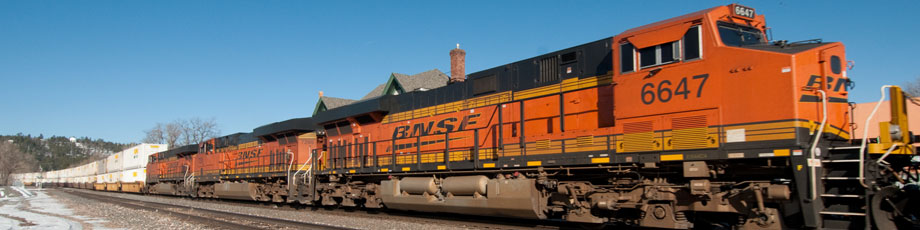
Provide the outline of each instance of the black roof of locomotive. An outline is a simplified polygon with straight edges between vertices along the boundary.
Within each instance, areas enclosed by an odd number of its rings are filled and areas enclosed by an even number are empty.
[[[317,113],[317,114],[311,118],[318,124],[334,121],[347,117],[381,111],[389,111],[390,107],[388,102],[395,102],[395,95],[386,95],[379,97],[373,98],[355,102],[351,104]]]
[[[171,149],[163,152],[157,155],[158,160],[159,159],[163,159],[179,155],[187,155],[191,153],[197,153],[198,151],[198,145],[196,144],[190,144],[192,145],[187,145]]]
[[[251,134],[256,137],[268,136],[274,134],[289,132],[310,132],[316,130],[316,123],[313,118],[308,117],[306,118],[299,118],[291,119],[279,122],[272,123],[255,128]]]
[[[255,141],[259,140],[251,133],[245,133],[239,132],[241,133],[236,133],[216,138],[215,139],[215,148],[222,148],[241,144]]]
[[[612,71],[613,63],[610,45],[613,37],[607,37],[602,39],[568,48],[559,50],[469,74],[464,82],[454,83],[445,86],[427,90],[406,92],[398,95],[385,95],[359,101],[340,107],[316,113],[313,117],[317,124],[323,124],[347,118],[374,112],[379,112],[383,114],[407,111],[471,98],[496,93],[514,90],[518,91],[535,88],[558,83],[565,79],[606,75]],[[560,61],[557,69],[558,79],[553,81],[543,82],[539,79],[540,67],[539,61],[550,58],[560,58],[573,53],[576,59],[568,62]],[[473,88],[482,86],[493,87],[491,91],[479,92]],[[475,84],[481,78],[484,84]],[[573,68],[569,72],[568,67]]]

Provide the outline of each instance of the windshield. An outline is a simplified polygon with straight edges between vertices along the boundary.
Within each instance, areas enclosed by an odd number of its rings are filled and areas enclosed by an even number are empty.
[[[762,44],[766,42],[763,37],[761,31],[751,27],[728,23],[719,22],[718,27],[719,33],[722,41],[725,45],[734,46],[738,46],[738,47],[746,45]]]

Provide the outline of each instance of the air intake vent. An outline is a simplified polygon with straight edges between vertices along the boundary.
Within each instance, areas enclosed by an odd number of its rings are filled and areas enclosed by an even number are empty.
[[[650,151],[660,149],[660,144],[656,145],[654,141],[654,135],[652,121],[645,121],[643,122],[636,122],[624,124],[623,150],[626,152],[633,152]]]
[[[681,117],[672,119],[671,123],[672,129],[672,138],[671,143],[672,149],[688,149],[703,148],[707,147],[707,137],[706,116],[702,115],[697,116]]]
[[[559,62],[557,56],[545,58],[539,61],[539,70],[540,75],[538,80],[541,83],[558,81],[559,77]]]

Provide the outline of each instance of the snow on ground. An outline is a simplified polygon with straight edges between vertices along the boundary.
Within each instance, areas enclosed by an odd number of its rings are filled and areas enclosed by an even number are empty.
[[[21,194],[22,196],[27,198],[33,196],[33,193],[22,187],[14,186],[10,186],[12,187],[9,187]]]
[[[90,229],[105,229],[104,225],[107,221],[100,219],[74,215],[72,210],[54,198],[48,195],[44,190],[38,189],[26,189],[19,187],[6,187],[5,191],[13,190],[17,191],[22,196],[8,196],[0,200],[0,230],[28,229],[43,230],[56,230],[60,229],[81,230],[85,228]]]

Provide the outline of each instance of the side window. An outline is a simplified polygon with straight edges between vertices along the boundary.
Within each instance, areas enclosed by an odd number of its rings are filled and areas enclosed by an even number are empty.
[[[674,41],[650,47],[644,48],[638,50],[640,58],[640,67],[642,68],[660,65],[675,62],[680,60],[680,48],[680,41]]]
[[[701,39],[700,26],[692,26],[686,33],[683,38],[683,42],[684,60],[688,60],[697,59],[701,57],[701,53],[702,47]]]
[[[620,45],[620,55],[621,65],[620,67],[621,73],[631,72],[635,70],[634,67],[634,46],[630,43],[624,43]]]

